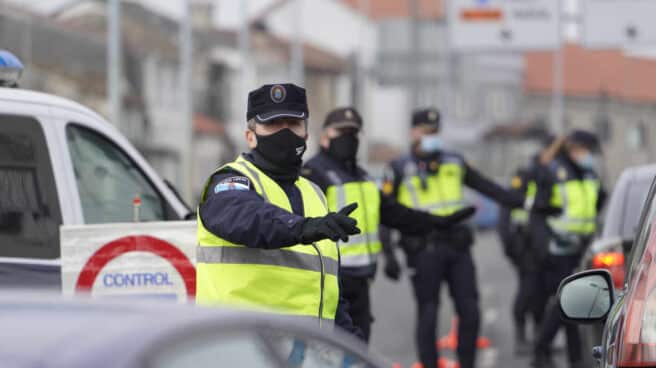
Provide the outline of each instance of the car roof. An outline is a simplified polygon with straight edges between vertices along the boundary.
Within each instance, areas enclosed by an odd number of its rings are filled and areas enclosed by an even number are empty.
[[[656,164],[629,167],[623,171],[618,180],[608,202],[605,215],[604,227],[601,236],[603,238],[627,236],[629,234],[622,234],[626,228],[636,226],[642,207],[638,208],[627,208],[634,205],[642,205],[639,201],[631,200],[630,196],[641,196],[646,198],[649,188],[653,179],[656,174]],[[643,186],[644,192],[637,192],[635,191]],[[632,216],[627,215],[628,211],[632,211]],[[636,223],[627,223],[629,217],[631,222]]]
[[[63,298],[57,294],[42,293],[41,294],[4,292],[0,296],[0,326],[0,361],[13,361],[15,366],[36,366],[52,368],[98,367],[132,367],[144,361],[144,352],[153,350],[194,332],[204,333],[222,331],[251,331],[265,327],[301,332],[305,335],[319,337],[335,342],[340,341],[353,349],[359,345],[352,337],[339,334],[329,338],[325,332],[274,315],[216,308],[198,307],[193,305],[138,299],[119,299]],[[376,357],[368,357],[376,361]]]
[[[49,297],[4,297],[0,299],[0,323],[3,327],[0,331],[0,361],[10,358],[16,361],[39,363],[46,367],[76,367],[89,366],[104,367],[103,360],[111,359],[111,366],[129,366],[144,349],[159,338],[172,334],[177,330],[195,323],[216,324],[236,318],[236,313],[230,313],[218,310],[204,310],[187,306],[157,304],[134,301],[128,304],[114,301],[66,300],[53,295]],[[122,352],[120,356],[111,356],[118,351]]]
[[[53,108],[57,108],[76,112],[87,115],[97,120],[106,121],[99,114],[81,104],[66,98],[46,93],[17,88],[10,88],[0,87],[0,100],[19,103],[41,105],[41,106],[45,105]]]

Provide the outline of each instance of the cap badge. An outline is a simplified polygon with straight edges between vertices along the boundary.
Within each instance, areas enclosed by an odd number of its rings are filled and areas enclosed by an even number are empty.
[[[286,97],[286,92],[285,88],[281,85],[276,85],[271,88],[270,92],[270,96],[271,100],[275,103],[283,103]]]
[[[347,119],[351,119],[353,118],[353,114],[351,110],[346,110],[345,112],[345,116]]]
[[[428,116],[429,120],[434,121],[437,119],[437,113],[433,111],[430,111],[428,114]]]

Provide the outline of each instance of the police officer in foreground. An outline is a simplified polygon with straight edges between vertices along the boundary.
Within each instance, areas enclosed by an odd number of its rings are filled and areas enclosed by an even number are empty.
[[[352,324],[345,307],[339,296],[339,253],[335,242],[360,233],[356,221],[347,215],[357,208],[356,204],[347,205],[337,212],[329,212],[324,195],[316,185],[299,176],[302,162],[302,156],[306,149],[308,109],[305,90],[293,84],[264,85],[249,93],[245,136],[250,152],[241,155],[236,160],[217,169],[209,178],[201,195],[198,216],[197,287],[196,299],[198,304],[217,304],[275,312],[322,325],[336,324],[357,335],[362,335]]]
[[[424,235],[432,231],[458,222],[472,215],[474,211],[473,207],[464,208],[445,217],[434,216],[425,212],[412,210],[398,203],[393,197],[382,195],[376,184],[357,163],[357,155],[363,122],[359,112],[351,107],[335,109],[326,116],[320,140],[320,152],[306,163],[303,175],[320,186],[327,196],[329,209],[334,210],[341,208],[347,203],[357,203],[358,207],[350,216],[357,221],[361,234],[349,237],[349,241],[339,241],[341,264],[342,294],[349,304],[349,312],[354,324],[362,330],[367,341],[370,335],[372,318],[370,304],[369,286],[376,273],[377,257],[381,250],[381,243],[378,236],[379,224],[394,228],[408,234]]]
[[[416,273],[411,277],[418,305],[417,340],[419,357],[424,368],[436,367],[438,356],[436,348],[437,314],[441,282],[447,281],[459,320],[457,352],[461,368],[474,368],[475,357],[480,318],[475,268],[470,249],[474,241],[471,227],[460,224],[445,231],[438,232],[429,237],[414,237],[402,236],[400,243],[408,258],[408,264]],[[483,176],[468,164],[461,155],[445,151],[440,136],[440,113],[433,109],[415,111],[412,117],[411,140],[411,154],[393,162],[384,189],[397,198],[400,203],[411,208],[419,209],[440,215],[454,213],[465,206],[464,189],[467,186],[509,207],[522,207],[523,197],[508,191]],[[385,252],[387,259],[386,269],[390,271],[399,269],[393,252]],[[384,242],[389,242],[389,233],[385,231],[381,233]],[[391,276],[399,276],[391,272],[387,272]]]
[[[596,136],[586,131],[575,130],[566,138],[557,139],[542,155],[541,160],[542,165],[537,178],[537,191],[534,206],[549,207],[554,209],[551,214],[543,215],[533,212],[531,216],[531,225],[532,243],[538,253],[542,288],[539,295],[544,296],[540,303],[546,305],[547,298],[554,296],[561,281],[573,272],[578,265],[581,257],[595,232],[597,216],[605,201],[606,194],[595,171],[595,160],[593,154],[599,150],[599,143]],[[533,367],[547,367],[552,365],[549,353],[550,345],[562,324],[557,304],[553,301],[548,307],[535,347]],[[567,337],[568,356],[571,367],[582,367],[581,343],[578,328],[575,324],[564,324]]]

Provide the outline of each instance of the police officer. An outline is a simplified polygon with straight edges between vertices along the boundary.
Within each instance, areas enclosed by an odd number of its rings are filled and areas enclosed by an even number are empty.
[[[542,167],[537,178],[537,191],[534,205],[556,209],[546,216],[533,211],[531,218],[532,243],[539,255],[541,281],[543,285],[540,295],[546,298],[540,302],[547,304],[545,299],[554,296],[561,281],[575,270],[586,247],[589,243],[596,229],[597,216],[605,201],[606,196],[595,170],[595,160],[593,155],[599,148],[599,142],[594,134],[576,129],[565,139],[557,139],[541,158]],[[561,325],[558,306],[553,302],[548,307],[535,347],[534,358],[532,363],[534,367],[543,367],[551,365],[549,350],[552,341]],[[581,343],[578,328],[572,324],[565,324],[569,361],[572,367],[582,367]]]
[[[461,368],[470,368],[474,367],[479,321],[478,294],[474,262],[469,248],[473,243],[473,233],[468,225],[458,225],[446,231],[438,232],[429,238],[402,236],[400,243],[408,257],[408,265],[415,270],[412,281],[418,305],[417,338],[419,356],[424,368],[436,367],[438,355],[435,345],[438,301],[442,279],[447,281],[459,320],[457,351]],[[411,208],[421,209],[439,215],[447,215],[465,206],[464,187],[468,186],[510,207],[519,207],[523,205],[523,198],[506,190],[483,176],[469,165],[461,155],[445,151],[440,136],[440,115],[436,109],[425,109],[413,112],[411,133],[412,143],[410,155],[393,162],[384,188],[397,198],[400,203]],[[398,264],[393,252],[385,252],[388,264]],[[389,242],[389,233],[385,231],[381,234],[384,242]]]
[[[329,113],[325,120],[320,140],[320,152],[306,163],[303,174],[312,181],[318,184],[326,194],[330,211],[337,209],[350,202],[357,203],[358,207],[350,216],[358,222],[362,233],[356,236],[351,236],[347,242],[339,241],[343,287],[343,295],[349,303],[349,313],[355,325],[362,330],[368,342],[372,318],[370,304],[369,285],[376,273],[377,257],[381,250],[381,243],[378,236],[379,223],[409,234],[424,234],[457,222],[471,215],[474,211],[473,207],[466,208],[445,217],[434,216],[424,212],[412,210],[398,203],[394,198],[382,195],[376,184],[358,164],[356,159],[359,145],[359,135],[362,131],[363,121],[357,110],[351,107],[336,109]]]
[[[302,156],[306,149],[308,109],[305,90],[293,84],[264,85],[249,93],[245,136],[250,152],[241,155],[234,161],[217,169],[208,179],[201,196],[198,217],[197,286],[196,301],[200,304],[216,304],[270,311],[324,325],[336,324],[357,335],[359,331],[353,326],[344,304],[339,297],[337,240],[347,241],[350,236],[359,233],[356,222],[347,215],[356,208],[356,204],[349,205],[338,212],[329,212],[324,195],[316,185],[299,176],[302,162]]]
[[[512,313],[515,329],[515,353],[519,355],[530,354],[532,346],[526,336],[526,329],[527,317],[531,316],[536,327],[541,323],[543,308],[535,303],[535,292],[538,284],[537,266],[530,242],[529,225],[529,212],[523,208],[512,209],[505,207],[500,207],[497,231],[504,247],[504,253],[516,270],[518,283],[517,291],[513,302]],[[532,165],[527,168],[519,168],[511,180],[510,189],[526,198],[525,202],[532,203],[537,190],[534,170],[536,165]]]

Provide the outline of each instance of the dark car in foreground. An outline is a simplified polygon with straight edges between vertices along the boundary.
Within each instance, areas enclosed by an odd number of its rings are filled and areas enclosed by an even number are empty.
[[[265,314],[226,311],[208,308],[147,302],[125,302],[89,300],[65,300],[54,295],[32,296],[5,294],[0,299],[0,366],[14,368],[36,368],[117,367],[121,368],[218,367],[387,367],[392,366],[369,353],[364,345],[350,336],[312,326],[301,325],[287,319]]]

